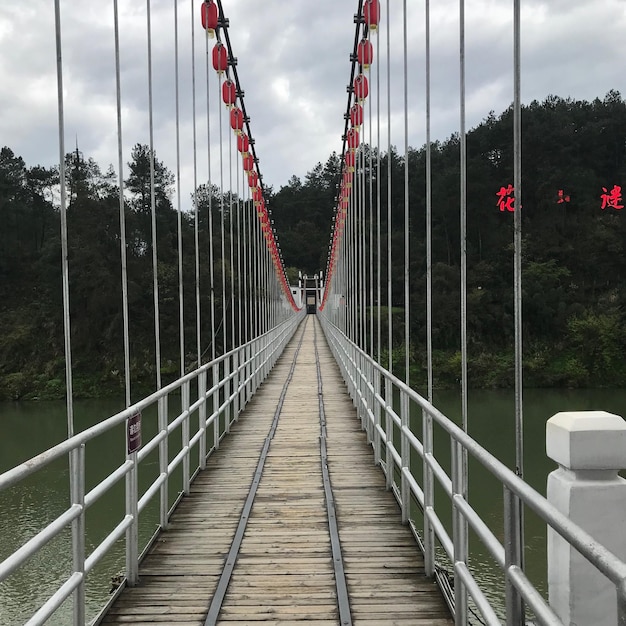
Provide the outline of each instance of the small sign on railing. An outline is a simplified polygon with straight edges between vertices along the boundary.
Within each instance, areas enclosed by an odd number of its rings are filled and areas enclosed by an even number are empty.
[[[141,430],[141,412],[137,411],[127,419],[127,449],[128,455],[138,451],[141,447],[142,443]]]

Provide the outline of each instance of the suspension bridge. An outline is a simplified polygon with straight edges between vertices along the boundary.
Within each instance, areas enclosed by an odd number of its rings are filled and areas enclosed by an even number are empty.
[[[217,624],[416,625],[613,623],[626,626],[626,564],[618,544],[609,546],[524,482],[521,338],[521,203],[520,0],[512,2],[514,32],[513,159],[515,202],[513,235],[515,315],[515,464],[507,467],[468,435],[465,86],[464,4],[461,0],[459,52],[460,97],[461,379],[462,415],[460,426],[433,406],[429,1],[425,2],[426,54],[426,321],[428,386],[425,398],[411,388],[410,350],[404,349],[404,367],[394,372],[391,229],[381,230],[382,213],[391,224],[391,183],[384,198],[380,184],[381,150],[391,151],[390,112],[385,119],[381,99],[390,99],[390,42],[394,37],[404,42],[404,179],[396,184],[404,197],[403,345],[410,346],[411,283],[408,133],[407,8],[373,0],[359,0],[345,18],[355,26],[349,54],[346,111],[339,123],[340,166],[326,267],[290,285],[261,170],[260,147],[254,139],[253,110],[248,112],[229,31],[228,4],[219,0],[184,3],[191,11],[184,27],[174,0],[180,366],[177,380],[163,384],[156,210],[151,1],[146,3],[151,239],[144,248],[151,255],[156,379],[153,392],[135,402],[131,377],[132,320],[129,314],[126,225],[128,202],[124,189],[124,124],[118,1],[112,2],[116,77],[121,305],[124,334],[125,409],[78,433],[74,425],[70,262],[68,251],[65,119],[64,63],[62,28],[65,4],[55,0],[63,299],[67,403],[67,440],[0,475],[0,495],[64,464],[69,504],[15,549],[0,551],[0,585],[10,585],[29,562],[60,537],[73,557],[67,576],[40,584],[52,592],[6,623],[213,625]],[[205,67],[192,60],[194,279],[196,328],[194,356],[186,351],[182,216],[178,38],[181,30],[204,51]],[[567,595],[575,575],[562,582],[551,569],[549,598],[531,582],[525,570],[524,518],[529,510],[551,529],[550,541],[582,556],[597,578],[582,608]],[[476,466],[499,487],[493,503],[501,509],[495,520],[480,517],[468,496]],[[93,512],[121,494],[119,520],[95,541],[89,533]],[[199,198],[196,117],[206,108],[207,196]],[[604,466],[580,465],[618,489],[623,451],[608,444]],[[113,467],[95,480],[90,448],[98,439],[115,435],[120,445],[108,451]],[[552,445],[553,458],[576,474],[576,451],[569,447],[568,422],[553,422],[560,443]],[[598,427],[615,442],[624,435],[617,417],[602,413]],[[478,543],[488,554],[495,573],[485,579],[473,555]],[[208,248],[200,247],[201,211],[207,211]],[[400,31],[392,31],[390,9],[402,15]],[[110,594],[101,596],[102,579],[113,582]],[[209,265],[208,285],[201,282],[201,264]],[[556,569],[568,570],[566,561],[556,559]],[[196,86],[206,84],[201,100]]]

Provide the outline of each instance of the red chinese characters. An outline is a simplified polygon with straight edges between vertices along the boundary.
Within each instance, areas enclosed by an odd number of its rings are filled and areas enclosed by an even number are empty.
[[[620,210],[624,208],[624,205],[618,203],[622,202],[622,197],[621,186],[615,185],[609,192],[606,187],[602,187],[603,192],[600,197],[602,201],[601,208],[603,210],[607,208],[614,208],[612,209]]]
[[[565,194],[563,189],[559,189],[558,192],[558,197],[557,204],[568,203],[570,202],[570,196]]]
[[[515,199],[513,195],[514,188],[510,183],[506,188],[501,186],[500,190],[496,193],[497,199],[496,203],[501,212],[507,211],[512,212],[514,211],[514,203]]]

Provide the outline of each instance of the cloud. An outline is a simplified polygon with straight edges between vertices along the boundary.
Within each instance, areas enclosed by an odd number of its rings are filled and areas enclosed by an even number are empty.
[[[300,2],[234,0],[223,3],[230,25],[229,32],[264,182],[277,189],[295,175],[301,177],[332,153],[341,151],[354,32],[353,16],[358,3],[332,1]],[[525,103],[552,94],[588,99],[602,96],[610,89],[622,89],[621,36],[626,26],[626,9],[622,0],[528,0],[522,7],[522,93]],[[53,5],[47,0],[33,0],[27,3],[3,3],[0,9],[0,144],[9,146],[30,164],[52,165],[58,161],[56,62]],[[104,168],[117,162],[115,71],[112,3],[79,3],[61,0],[66,144],[71,150],[77,137],[82,152],[96,159]],[[492,110],[499,114],[513,99],[513,18],[511,5],[497,0],[474,0],[466,4],[466,56],[467,128],[477,125]],[[196,179],[199,183],[207,180],[209,156],[206,95],[206,39],[200,25],[200,0],[183,0],[178,0],[180,150],[182,203],[187,209],[194,182],[192,57],[195,64]],[[120,26],[122,115],[125,160],[129,160],[132,144],[149,142],[146,4],[132,0],[119,0]],[[431,71],[432,139],[444,140],[459,128],[459,9],[457,0],[431,2]],[[389,23],[391,38],[387,41],[387,0],[381,0],[383,20],[374,40],[376,59],[370,74],[371,96],[366,111],[372,110],[375,138],[378,119],[381,124],[381,143],[387,145],[387,119],[391,120],[392,143],[403,150],[404,110],[403,16],[401,3],[390,3],[394,10]],[[174,3],[170,0],[152,0],[153,135],[157,156],[176,172],[176,94],[174,44]],[[410,145],[418,147],[425,141],[425,26],[423,3],[407,3],[407,83]],[[211,171],[219,183],[219,82],[209,67]],[[222,107],[223,153],[229,134],[227,111]],[[387,46],[390,50],[390,112],[387,108]],[[191,24],[195,27],[193,56]]]

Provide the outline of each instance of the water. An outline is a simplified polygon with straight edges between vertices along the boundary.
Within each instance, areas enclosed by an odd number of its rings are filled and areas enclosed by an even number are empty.
[[[545,454],[545,429],[547,420],[559,411],[605,410],[626,417],[626,390],[573,390],[525,389],[524,394],[524,480],[545,497],[547,477],[557,466]],[[514,397],[512,391],[470,390],[468,400],[468,431],[473,438],[511,469],[515,467]],[[469,501],[502,543],[504,538],[503,488],[481,465],[469,459]],[[525,508],[525,571],[534,586],[547,598],[546,524],[531,511]],[[470,568],[481,583],[481,587],[504,622],[504,581],[501,571],[477,537],[470,530]],[[433,403],[457,424],[461,423],[461,395],[447,390],[434,393]],[[435,453],[449,473],[449,437],[435,426]],[[435,494],[437,511],[444,514],[444,522],[449,532],[452,526],[447,496],[439,497]]]
[[[69,470],[67,458],[62,458],[11,489],[0,493],[0,562],[69,507]],[[67,579],[72,569],[70,534],[66,530],[0,585],[0,626],[22,625],[54,593],[61,582]],[[34,402],[30,403],[0,403],[0,473],[42,452],[66,438],[67,421],[64,402]],[[125,459],[125,427],[121,425],[86,444],[86,490],[90,490]],[[124,483],[123,479],[86,512],[86,550],[88,554],[114,529],[124,515]],[[124,570],[124,541],[120,540],[87,577],[86,593],[87,615],[92,619],[108,598],[111,587],[111,578]],[[80,432],[123,409],[123,399],[79,401],[75,403],[75,432]],[[158,523],[158,502],[152,501],[140,516],[140,547],[150,539]],[[158,458],[155,450],[141,464],[139,475],[140,494],[158,475]],[[156,431],[156,410],[146,410],[141,418],[144,440],[151,438]],[[63,626],[72,622],[72,607],[69,599],[48,623]],[[175,485],[170,491],[170,504],[177,494]],[[170,406],[170,415],[177,414],[178,406]],[[175,437],[171,441],[172,448],[181,444]]]
[[[67,478],[67,460],[63,459],[14,488],[0,494],[0,561],[68,507]],[[524,390],[525,445],[525,479],[544,495],[547,474],[556,467],[545,455],[545,421],[558,411],[602,409],[626,416],[626,390]],[[50,544],[0,586],[0,625],[5,626],[23,624],[54,591],[59,581],[67,577],[71,569],[71,553],[68,534],[64,534]],[[0,473],[62,441],[66,435],[66,414],[63,402],[39,402],[35,403],[0,403]],[[469,429],[472,436],[508,466],[513,467],[514,452],[513,395],[511,391],[471,391],[469,398]],[[502,528],[502,489],[479,468],[470,465],[470,501],[492,528]],[[123,510],[123,485],[119,485],[107,498],[87,512],[87,548],[89,552],[118,523]],[[122,427],[87,445],[87,484],[91,487],[119,463],[119,455],[113,456],[112,451],[124,446],[124,433]],[[93,617],[108,597],[111,576],[124,568],[123,545],[122,541],[88,578],[87,593],[88,616]],[[526,518],[526,544],[527,572],[532,581],[542,592],[546,593],[545,526],[530,514]],[[75,410],[76,432],[82,430],[123,409],[121,400],[76,401]],[[501,576],[477,540],[471,537],[473,570],[480,571],[481,581],[490,589],[489,594],[496,602],[502,587]],[[457,392],[440,391],[435,394],[435,403],[446,415],[460,422],[460,399]],[[148,539],[158,520],[155,507],[151,506],[141,515],[147,523],[142,532],[144,542]],[[139,475],[144,486],[159,471],[156,457],[147,459],[145,476]],[[71,622],[71,601],[49,623],[62,626]],[[144,416],[144,442],[156,430],[155,417],[148,412]],[[435,431],[436,451],[449,456],[447,438]],[[442,498],[437,498],[437,506],[443,505],[442,516],[446,509]],[[175,490],[170,490],[170,500],[176,496]],[[173,415],[177,407],[170,407]]]

